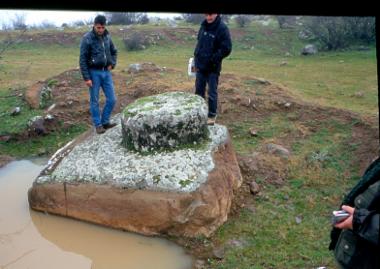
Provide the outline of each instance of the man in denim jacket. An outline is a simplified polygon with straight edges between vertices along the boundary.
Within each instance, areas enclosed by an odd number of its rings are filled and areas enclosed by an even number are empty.
[[[93,124],[98,134],[102,134],[108,129],[114,127],[116,123],[110,123],[110,117],[116,102],[116,98],[114,88],[112,77],[110,70],[115,68],[117,57],[117,51],[113,43],[109,33],[105,27],[106,21],[106,17],[102,15],[98,15],[94,20],[94,25],[92,30],[84,35],[81,41],[80,48],[80,57],[79,62],[82,75],[86,85],[89,87],[90,99],[90,108]],[[100,87],[102,87],[106,100],[102,113],[100,112],[99,105],[99,93]]]

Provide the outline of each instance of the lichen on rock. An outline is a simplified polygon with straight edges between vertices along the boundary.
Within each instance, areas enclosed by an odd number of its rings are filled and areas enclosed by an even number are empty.
[[[124,110],[121,118],[123,138],[123,145],[127,148],[142,152],[148,152],[168,148],[176,148],[182,145],[187,144],[197,143],[207,138],[208,134],[208,130],[206,125],[207,119],[207,106],[203,98],[197,95],[183,92],[170,92],[157,95],[141,98],[128,106]]]
[[[42,175],[37,179],[37,183],[70,182],[88,182],[102,184],[110,184],[121,188],[143,189],[169,191],[190,192],[196,189],[207,180],[208,173],[214,168],[214,163],[212,157],[212,153],[219,146],[226,142],[228,135],[226,127],[220,125],[208,126],[209,140],[202,147],[186,148],[173,151],[167,151],[157,152],[147,155],[126,149],[120,145],[122,139],[121,130],[121,126],[120,124],[109,130],[104,135],[94,135],[82,143],[77,145],[64,157],[51,174]]]

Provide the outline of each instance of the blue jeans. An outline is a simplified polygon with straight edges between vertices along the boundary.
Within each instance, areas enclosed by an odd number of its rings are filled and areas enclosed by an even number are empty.
[[[92,87],[89,88],[90,98],[90,110],[92,118],[92,121],[95,127],[109,123],[110,117],[113,109],[117,100],[115,94],[111,71],[105,70],[106,71],[94,69],[90,69],[90,74],[92,82]],[[99,101],[99,93],[100,87],[102,87],[106,100],[105,104],[103,108],[102,114],[100,116]]]
[[[205,99],[206,82],[208,85],[208,117],[216,117],[217,113],[218,94],[217,90],[218,84],[219,74],[215,73],[204,73],[198,72],[196,73],[196,77],[195,86],[196,90],[195,94],[199,95]]]

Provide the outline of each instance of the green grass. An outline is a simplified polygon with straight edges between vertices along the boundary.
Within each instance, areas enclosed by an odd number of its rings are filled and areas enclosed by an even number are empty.
[[[31,138],[27,140],[23,141],[10,141],[6,142],[0,141],[0,150],[1,154],[11,155],[17,158],[27,158],[35,156],[42,156],[51,155],[57,150],[62,147],[67,143],[75,138],[80,134],[84,132],[89,127],[81,124],[73,126],[66,130],[58,131],[52,133],[46,136]]]
[[[234,238],[244,241],[242,248],[227,248],[225,258],[221,261],[210,259],[209,267],[223,269],[232,268],[315,268],[319,266],[335,268],[333,255],[328,250],[330,223],[330,212],[338,206],[344,194],[352,187],[359,176],[357,167],[352,165],[353,153],[357,145],[366,141],[352,141],[353,124],[343,124],[333,120],[327,121],[310,120],[301,124],[314,129],[309,135],[289,141],[292,155],[289,161],[289,174],[284,186],[273,186],[260,179],[256,179],[262,188],[260,195],[251,197],[251,202],[256,209],[255,213],[243,208],[238,217],[231,218],[217,230],[216,239],[223,244]],[[321,105],[345,109],[364,115],[374,116],[378,110],[376,51],[374,47],[367,51],[322,52],[310,57],[301,56],[299,52],[306,43],[297,38],[298,30],[280,30],[275,23],[265,26],[255,23],[242,30],[232,23],[231,30],[240,32],[233,41],[233,50],[230,56],[224,60],[222,74],[230,73],[243,78],[244,88],[255,89],[260,96],[263,89],[253,78],[261,77],[286,87],[287,91],[300,99]],[[64,71],[78,66],[79,43],[71,46],[56,45],[50,46],[29,43],[19,45],[3,54],[0,60],[0,122],[0,134],[18,132],[24,128],[28,119],[43,112],[39,110],[30,110],[19,97],[1,98],[13,93],[8,88],[23,89],[39,80],[46,80]],[[142,51],[126,52],[121,37],[117,32],[118,26],[113,29],[113,39],[119,51],[116,72],[126,69],[131,63],[152,62],[162,67],[172,68],[183,73],[162,73],[174,83],[187,79],[187,60],[192,56],[196,41],[182,33],[175,33],[177,38],[183,38],[185,42],[175,42],[165,39]],[[298,125],[290,119],[291,113],[276,113],[262,119],[248,118],[228,124],[234,147],[238,153],[245,156],[259,149],[263,144],[276,139],[285,139],[298,131]],[[0,153],[23,158],[43,154],[50,154],[85,130],[86,126],[75,126],[67,131],[54,133],[45,137],[34,138],[23,142],[0,142]],[[164,26],[143,25],[135,28],[145,30],[160,31]],[[11,117],[7,114],[15,106],[20,106],[22,111],[19,116]],[[252,137],[249,133],[250,128],[257,129],[258,137]],[[363,97],[354,96],[362,91]],[[176,28],[168,28],[171,32],[176,32]],[[188,27],[187,24],[180,23],[181,27]],[[191,26],[192,29],[198,30],[198,26]],[[287,65],[279,65],[285,61]]]
[[[307,101],[326,106],[341,108],[349,110],[365,115],[375,115],[378,109],[377,87],[376,58],[375,49],[368,51],[353,51],[321,53],[318,55],[308,57],[297,55],[290,57],[272,55],[271,57],[259,53],[243,51],[236,51],[232,53],[231,57],[226,60],[223,65],[226,72],[237,73],[248,76],[251,75],[265,78],[271,81],[282,85],[288,88],[292,94]],[[357,92],[362,92],[364,97],[354,97]],[[279,65],[284,61],[288,63],[284,66]]]
[[[15,134],[21,132],[27,128],[27,124],[30,118],[34,116],[41,115],[43,111],[36,109],[31,109],[22,98],[17,95],[24,92],[26,88],[22,88],[15,91],[11,89],[4,89],[0,90],[0,120],[2,124],[0,126],[0,135]],[[19,115],[11,116],[10,113],[15,107],[20,107],[21,111]]]
[[[217,231],[217,240],[223,244],[233,239],[242,240],[246,244],[241,248],[234,248],[228,247],[223,261],[210,260],[210,268],[315,268],[321,266],[336,269],[332,253],[328,251],[330,225],[330,212],[336,209],[342,196],[349,190],[358,178],[358,167],[351,167],[350,156],[355,148],[355,145],[349,143],[351,139],[351,126],[332,121],[323,124],[319,127],[318,131],[306,139],[301,139],[293,145],[293,156],[291,161],[289,178],[284,186],[279,187],[267,184],[261,180],[257,180],[263,188],[259,196],[252,196],[251,202],[257,210],[253,213],[247,209],[243,209],[238,218],[231,219]],[[281,127],[270,127],[271,123],[277,122],[279,117],[275,116],[267,123],[266,137],[277,137],[285,128],[286,123]],[[310,158],[311,154],[319,150],[325,150],[328,154],[323,158]],[[343,175],[348,171],[349,175]],[[296,222],[297,217],[300,221]]]

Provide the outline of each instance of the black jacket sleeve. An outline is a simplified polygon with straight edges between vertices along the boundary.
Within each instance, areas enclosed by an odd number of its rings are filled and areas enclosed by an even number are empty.
[[[219,42],[220,44],[218,48],[214,53],[212,56],[211,61],[211,62],[215,64],[219,64],[222,60],[222,59],[226,57],[231,53],[232,47],[232,43],[230,35],[230,33],[227,27],[223,27],[220,34],[219,38]]]
[[[110,50],[111,58],[112,68],[115,68],[117,61],[117,50],[112,41],[112,39],[110,39]]]
[[[379,246],[379,236],[380,214],[375,211],[370,211],[366,209],[362,208],[363,209],[355,209],[353,220],[353,232],[362,238],[378,246]]]
[[[80,47],[80,51],[79,64],[83,79],[86,80],[90,80],[91,78],[89,72],[88,62],[90,55],[90,43],[88,39],[89,38],[83,37],[81,41]]]

